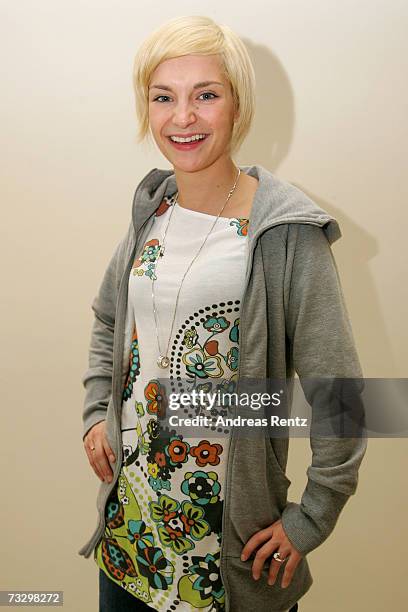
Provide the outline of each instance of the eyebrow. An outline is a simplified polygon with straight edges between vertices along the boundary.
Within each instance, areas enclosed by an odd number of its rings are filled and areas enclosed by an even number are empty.
[[[224,86],[221,82],[213,81],[203,81],[196,83],[193,87],[194,90],[214,84],[220,85],[224,87]],[[157,88],[155,89],[160,89],[168,91],[171,91],[171,88],[165,85],[161,84],[154,84],[149,87],[149,89]]]

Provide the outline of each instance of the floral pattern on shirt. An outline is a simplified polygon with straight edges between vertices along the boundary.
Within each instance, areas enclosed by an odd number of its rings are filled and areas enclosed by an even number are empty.
[[[131,594],[156,610],[198,610],[205,612],[225,610],[225,592],[220,573],[220,561],[227,447],[211,437],[211,432],[202,437],[185,439],[180,433],[165,426],[161,419],[167,408],[166,390],[160,382],[156,364],[143,363],[143,349],[135,325],[131,341],[127,375],[122,396],[122,411],[126,411],[129,425],[121,428],[123,439],[123,458],[118,479],[105,506],[105,526],[103,535],[94,550],[94,560],[108,577]],[[236,388],[239,359],[239,300],[202,305],[192,317],[187,312],[184,324],[175,331],[171,364],[167,373],[172,380],[181,377],[195,390],[233,392]],[[153,230],[144,244],[141,255],[135,259],[131,272],[137,283],[155,279],[156,263],[161,251],[158,236]],[[236,218],[224,222],[230,236],[247,236],[248,219]],[[167,213],[173,202],[165,197],[154,215],[160,218]],[[152,333],[151,342],[157,342]]]

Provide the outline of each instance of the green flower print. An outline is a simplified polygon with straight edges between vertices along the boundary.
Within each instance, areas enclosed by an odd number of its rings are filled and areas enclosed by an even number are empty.
[[[197,341],[198,335],[194,326],[191,327],[191,328],[185,331],[183,340],[184,344],[187,348],[191,348],[195,345]]]
[[[154,546],[154,538],[152,532],[146,526],[145,522],[141,520],[129,520],[127,532],[128,532],[128,538],[135,547],[135,549],[142,549],[147,546]]]
[[[212,596],[217,600],[221,600],[224,595],[224,588],[221,579],[219,565],[220,553],[213,555],[209,553],[204,557],[192,556],[193,565],[189,567],[193,580],[193,589],[199,590],[203,599]]]
[[[139,554],[137,555],[136,559],[140,573],[148,580],[150,586],[155,589],[167,590],[169,585],[171,585],[173,581],[174,567],[170,561],[165,558],[161,549],[153,546],[149,546],[139,550]]]
[[[226,362],[229,368],[234,371],[238,368],[239,356],[239,351],[237,347],[233,347],[227,352]]]
[[[230,326],[230,322],[225,319],[225,317],[210,317],[205,321],[204,326],[205,328],[213,333],[221,333]]]
[[[163,526],[158,526],[157,530],[160,540],[164,546],[172,548],[175,553],[180,555],[194,548],[194,543],[190,540],[183,536],[183,532],[179,529],[176,529],[168,525]]]
[[[195,348],[182,356],[182,360],[185,364],[189,373],[197,375],[199,378],[216,377],[222,376],[224,372],[221,366],[221,359],[217,356],[211,356],[207,357],[203,350],[199,348]]]
[[[204,513],[203,509],[194,505],[187,500],[182,502],[181,507],[181,512],[180,517],[184,527],[185,534],[188,535],[195,540],[200,540],[210,532],[211,528],[207,521],[203,519]]]
[[[180,505],[177,501],[164,494],[159,497],[158,502],[149,502],[150,514],[153,521],[158,522],[162,522],[166,523],[176,516]]]
[[[190,497],[191,501],[201,506],[218,502],[218,495],[221,489],[216,472],[206,472],[199,470],[193,473],[191,472],[186,472],[181,487],[182,492],[186,495]]]
[[[220,612],[225,610],[225,591],[220,577],[219,560],[219,552],[213,555],[209,553],[205,557],[197,556],[192,556],[193,563],[189,568],[189,573],[181,578],[178,583],[178,592],[180,600],[188,602],[195,609],[200,609],[204,608],[215,612]]]
[[[157,258],[158,254],[160,250],[160,245],[158,245],[156,240],[156,244],[148,243],[146,244],[142,254],[141,257],[141,261],[144,262],[154,262]]]
[[[159,491],[163,489],[170,490],[171,488],[171,484],[169,480],[165,480],[161,478],[157,477],[155,478],[151,476],[148,477],[148,482],[151,487],[155,492]]]
[[[144,245],[143,251],[140,257],[136,259],[133,265],[132,270],[134,275],[141,276],[144,274],[151,278],[156,278],[154,272],[156,264],[156,260],[159,254],[160,248],[159,241],[156,239],[152,239]],[[145,265],[147,267],[143,269]]]

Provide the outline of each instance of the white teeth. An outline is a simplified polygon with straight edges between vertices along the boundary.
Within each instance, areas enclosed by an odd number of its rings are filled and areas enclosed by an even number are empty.
[[[188,138],[184,138],[175,136],[170,136],[171,140],[175,141],[176,142],[182,142],[180,143],[187,142],[191,142],[205,138],[207,136],[204,134],[199,134]]]

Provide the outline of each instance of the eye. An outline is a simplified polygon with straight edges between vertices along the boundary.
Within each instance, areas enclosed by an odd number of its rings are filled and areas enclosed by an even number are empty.
[[[213,96],[213,98],[209,98],[210,100],[218,97],[217,95],[212,93],[213,92],[205,92],[199,95],[201,96],[198,97],[205,96]],[[151,101],[155,102],[156,101],[161,102],[160,98],[169,98],[169,96],[165,95],[162,95],[158,96]]]
[[[159,96],[155,98],[152,100],[153,102],[158,101],[160,101],[159,98],[167,98],[170,96],[162,95],[160,96]]]
[[[213,96],[215,98],[219,97],[211,92],[204,92],[204,93],[200,95],[200,97],[204,95],[206,96],[207,95]],[[212,99],[214,98],[209,98]]]

